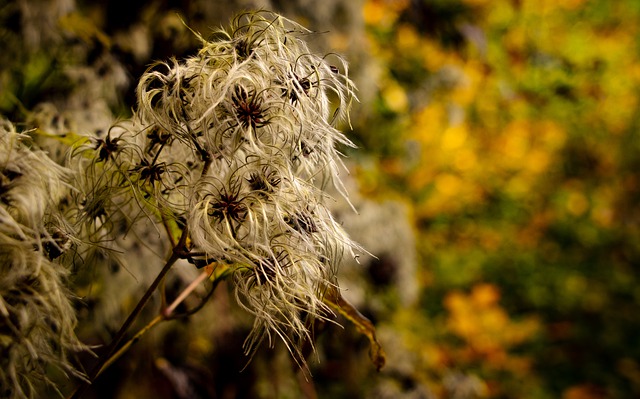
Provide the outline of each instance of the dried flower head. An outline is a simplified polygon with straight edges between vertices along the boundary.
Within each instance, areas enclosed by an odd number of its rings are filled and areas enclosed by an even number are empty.
[[[65,284],[66,269],[51,261],[67,250],[66,236],[59,230],[48,230],[45,221],[51,218],[64,191],[67,172],[48,158],[45,153],[28,147],[29,137],[16,132],[12,124],[0,120],[0,184],[1,188],[0,213],[0,396],[10,398],[34,397],[38,386],[49,381],[47,371],[52,365],[65,373],[77,374],[67,359],[67,352],[82,347],[74,334],[76,318]]]
[[[210,41],[200,37],[203,46],[197,55],[183,61],[174,60],[151,67],[141,79],[137,89],[138,105],[135,122],[148,129],[143,147],[155,149],[156,166],[179,161],[188,166],[173,178],[166,177],[163,169],[147,170],[147,179],[156,181],[166,178],[180,186],[163,194],[157,201],[174,215],[186,218],[193,249],[206,254],[205,259],[225,260],[236,265],[235,281],[238,302],[255,316],[255,327],[246,344],[250,353],[260,341],[277,336],[282,337],[294,354],[297,340],[308,338],[308,318],[326,317],[328,310],[323,301],[323,292],[335,282],[335,266],[343,254],[357,248],[323,205],[325,184],[333,183],[341,189],[338,173],[341,162],[336,145],[353,145],[337,128],[339,121],[347,121],[347,112],[354,98],[354,88],[347,76],[347,65],[338,57],[319,56],[311,52],[303,38],[310,32],[291,21],[270,12],[245,13],[234,19],[229,29],[217,31]],[[329,57],[335,60],[335,65],[328,62]]]
[[[42,151],[33,151],[26,145],[30,140],[28,135],[17,133],[14,126],[5,120],[0,120],[0,153],[2,157],[0,161],[0,201],[10,214],[14,218],[20,223],[32,225],[43,219],[46,207],[59,201],[65,190],[65,185],[62,180],[66,173],[64,169],[53,161]]]
[[[281,337],[299,361],[304,362],[298,351],[299,341],[309,339],[308,325],[312,318],[327,318],[331,312],[322,300],[326,290],[335,284],[336,267],[344,253],[350,254],[359,247],[351,241],[324,205],[326,185],[333,183],[344,196],[338,173],[341,163],[337,145],[354,146],[337,128],[338,123],[348,121],[348,110],[355,97],[353,85],[347,75],[347,65],[337,56],[320,56],[311,52],[304,40],[307,30],[291,21],[270,12],[245,13],[234,19],[229,29],[216,32],[211,41],[200,37],[203,46],[196,55],[183,61],[173,60],[151,66],[141,78],[137,88],[138,105],[131,120],[112,128],[105,137],[98,137],[74,153],[75,167],[83,172],[77,180],[79,213],[76,218],[96,240],[111,236],[118,221],[133,222],[138,215],[147,215],[164,224],[172,218],[189,233],[189,250],[200,255],[187,258],[196,265],[218,261],[232,266],[238,302],[255,316],[255,327],[245,343],[250,354],[261,341]],[[122,211],[140,204],[139,212]]]

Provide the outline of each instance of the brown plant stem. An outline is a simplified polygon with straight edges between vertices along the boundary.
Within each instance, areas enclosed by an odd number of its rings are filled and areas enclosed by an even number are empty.
[[[163,321],[169,320],[173,317],[173,312],[197,287],[201,283],[212,274],[210,271],[204,270],[196,279],[189,284],[169,306],[165,308],[163,306],[161,313],[158,315],[142,328],[131,338],[106,360],[97,373],[95,377],[96,378],[105,370],[114,363],[134,344],[139,341],[139,339],[156,325]]]
[[[180,257],[179,252],[184,250],[188,234],[187,227],[182,231],[182,235],[162,269],[139,301],[134,309],[129,315],[121,327],[112,340],[107,349],[98,362],[91,370],[88,374],[86,381],[82,381],[80,385],[70,397],[70,399],[78,399],[103,370],[105,365],[109,361],[128,330],[146,305],[166,275],[173,265]]]
[[[204,270],[199,276],[188,285],[170,305],[162,310],[162,316],[165,318],[169,318],[173,313],[173,312],[195,289],[201,283],[211,274],[208,270]]]
[[[121,357],[130,347],[134,344],[147,332],[157,324],[166,319],[161,315],[157,315],[154,319],[141,329],[130,339],[123,345],[112,355],[107,359],[101,367],[96,374],[95,378],[101,375],[104,370],[105,370]]]

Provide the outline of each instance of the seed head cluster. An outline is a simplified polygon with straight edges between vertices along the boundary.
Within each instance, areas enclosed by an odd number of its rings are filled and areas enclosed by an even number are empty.
[[[346,197],[338,176],[342,165],[337,146],[354,146],[337,128],[338,124],[348,122],[348,109],[355,98],[353,85],[347,74],[347,66],[338,55],[320,56],[310,52],[304,39],[310,32],[293,22],[268,11],[238,15],[228,29],[220,29],[209,39],[198,36],[202,43],[200,51],[191,58],[158,63],[150,67],[141,78],[137,88],[138,105],[131,120],[111,129],[108,135],[85,145],[78,160],[85,172],[86,201],[87,221],[94,224],[103,215],[99,211],[121,207],[125,198],[134,198],[136,203],[145,204],[147,214],[173,220],[189,233],[190,252],[200,254],[191,261],[196,264],[219,262],[234,269],[233,280],[238,303],[255,316],[254,327],[246,342],[246,349],[250,354],[261,341],[281,337],[295,355],[300,341],[308,338],[310,319],[327,316],[329,310],[323,302],[323,294],[335,281],[336,266],[344,254],[352,255],[359,247],[352,242],[324,205],[328,198],[325,189],[330,184]],[[106,220],[93,227],[97,231],[107,224]]]
[[[65,193],[68,171],[55,163],[43,152],[31,147],[30,139],[27,134],[18,133],[10,122],[0,120],[0,234],[0,397],[7,398],[35,397],[41,387],[36,385],[48,383],[47,372],[53,366],[65,373],[74,373],[66,354],[81,347],[74,333],[76,317],[66,285],[67,270],[55,261],[66,249],[68,241],[63,233],[55,227],[55,215],[58,203]]]

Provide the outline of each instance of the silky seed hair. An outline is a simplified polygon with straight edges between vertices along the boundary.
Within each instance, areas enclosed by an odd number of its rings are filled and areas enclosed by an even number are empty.
[[[0,120],[0,251],[0,354],[0,390],[2,397],[13,398],[34,397],[43,384],[54,385],[47,377],[47,370],[53,367],[64,373],[79,376],[67,357],[69,352],[80,350],[82,346],[75,335],[76,317],[70,293],[66,289],[67,269],[53,261],[68,249],[68,241],[63,231],[54,227],[59,200],[65,195],[70,171],[56,164],[44,152],[34,148],[28,135],[17,132],[14,125],[5,120]]]
[[[42,151],[30,148],[31,139],[27,134],[17,133],[13,124],[5,120],[0,120],[0,153],[2,157],[0,161],[0,201],[17,221],[26,225],[35,225],[43,218],[46,208],[60,200],[67,188],[64,179],[68,177],[68,171],[53,161]]]
[[[228,29],[218,29],[209,40],[198,34],[202,47],[195,56],[182,60],[173,59],[152,65],[142,76],[137,87],[138,104],[130,121],[120,124],[103,137],[84,146],[77,162],[86,173],[80,184],[84,197],[96,199],[83,205],[85,220],[95,232],[109,234],[115,219],[123,218],[123,207],[138,203],[146,216],[172,218],[188,225],[191,251],[202,254],[193,263],[222,262],[235,268],[233,279],[237,301],[255,317],[254,327],[245,344],[250,355],[262,341],[282,338],[298,362],[304,364],[297,344],[310,338],[308,328],[311,318],[329,318],[330,311],[323,301],[323,293],[335,283],[336,266],[345,253],[351,255],[360,249],[345,233],[325,206],[327,185],[333,185],[347,198],[340,181],[341,156],[336,146],[354,146],[338,128],[341,123],[348,123],[348,109],[356,98],[346,62],[336,55],[322,56],[312,53],[304,40],[311,32],[290,20],[268,11],[239,14]]]

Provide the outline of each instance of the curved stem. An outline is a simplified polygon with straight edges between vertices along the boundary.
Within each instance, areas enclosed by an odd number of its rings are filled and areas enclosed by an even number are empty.
[[[173,265],[180,257],[175,249],[179,248],[182,249],[186,243],[188,233],[186,228],[185,228],[179,241],[162,269],[139,301],[134,309],[130,314],[112,340],[105,353],[98,362],[87,375],[87,380],[82,382],[76,391],[72,394],[71,399],[78,399],[87,388],[105,368],[105,366],[109,361],[128,330],[147,303]]]
[[[198,277],[189,284],[169,306],[162,311],[162,316],[165,318],[169,318],[177,307],[192,293],[195,288],[207,278],[211,273],[206,270],[203,270]]]
[[[172,248],[176,248],[177,243],[176,245],[175,239],[172,233],[171,227],[169,226],[169,222],[167,219],[166,215],[160,209],[160,215],[162,222],[164,228],[167,234],[169,240],[172,246]]]
[[[211,275],[211,272],[205,270],[181,292],[179,296],[166,308],[146,325],[141,329],[119,349],[106,360],[96,374],[96,378],[105,370],[114,363],[134,344],[139,341],[139,339],[156,325],[163,321],[174,319],[173,312],[194,290],[202,282]],[[217,281],[212,290],[217,286]]]
[[[180,317],[191,315],[200,310],[211,296],[219,283],[226,275],[224,273],[218,276],[213,282],[213,286],[199,305],[185,313],[174,315],[173,313],[178,306],[194,291],[196,287],[213,274],[215,268],[209,267],[203,270],[197,278],[189,284],[171,304],[169,307],[163,309],[160,314],[153,319],[145,326],[141,329],[116,352],[106,360],[96,375],[97,377],[105,370],[116,361],[134,344],[147,332],[156,325],[163,321],[171,320]]]
[[[97,372],[95,378],[97,378],[105,370],[121,357],[130,347],[134,344],[147,332],[157,324],[165,319],[162,315],[158,315],[150,322],[140,330],[129,340],[117,351],[107,359],[101,367]]]

